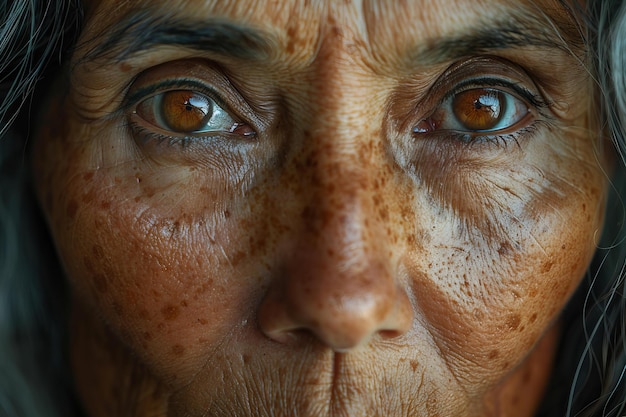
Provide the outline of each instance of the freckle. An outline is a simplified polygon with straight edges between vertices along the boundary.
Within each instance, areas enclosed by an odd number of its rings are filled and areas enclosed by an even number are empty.
[[[71,219],[73,219],[75,216],[78,209],[78,204],[73,198],[69,203],[66,210],[67,216]]]
[[[176,356],[181,356],[184,354],[185,350],[185,349],[182,345],[178,344],[177,344],[172,347],[172,353]]]
[[[142,336],[143,339],[148,341],[152,339],[152,334],[149,332],[144,332],[143,331]]]
[[[386,222],[388,219],[389,218],[387,209],[385,208],[381,208],[379,211],[379,216],[381,220]]]
[[[505,256],[509,254],[512,249],[512,248],[509,242],[502,242],[498,250],[498,254],[501,256]]]
[[[198,339],[198,343],[200,344],[204,344],[208,342],[209,341],[205,338],[202,338],[202,337]]]
[[[552,269],[554,262],[550,260],[549,260],[545,262],[544,262],[542,266],[541,272],[546,273],[550,271]]]
[[[530,322],[531,324],[535,322],[537,318],[537,314],[536,313],[532,315],[529,320],[529,324]]]
[[[179,313],[179,308],[173,305],[169,304],[168,303],[161,311],[162,314],[165,319],[165,320],[169,321],[173,320],[178,317]]]
[[[93,179],[94,173],[92,172],[88,172],[90,173],[86,173],[83,175],[83,179],[86,181],[89,181]]]
[[[209,322],[207,320],[203,318],[199,318],[198,321],[200,324],[205,325]]]
[[[415,372],[417,369],[419,365],[419,362],[415,360],[410,360],[410,365],[413,371]]]
[[[509,329],[514,330],[518,328],[520,324],[521,320],[521,319],[519,315],[512,315],[507,318],[506,325]]]
[[[182,300],[180,304],[182,308],[183,307],[187,307],[188,305],[188,304],[186,300]]]
[[[223,213],[225,218],[230,218],[231,214],[230,215],[230,211],[226,210],[225,209]]]
[[[489,360],[493,360],[499,357],[499,351],[497,350],[493,350],[489,352],[488,358]]]
[[[108,210],[110,209],[110,205],[111,205],[109,201],[105,201],[101,203],[100,207],[104,210]]]
[[[145,319],[144,320],[149,318],[149,314],[147,310],[145,309],[141,309],[138,314],[141,319]]]
[[[165,328],[165,323],[162,322],[157,325],[157,329],[161,331],[162,330]]]
[[[121,62],[119,69],[120,67],[121,72],[127,73],[128,72],[132,70],[132,66],[127,63],[123,62],[122,64]]]

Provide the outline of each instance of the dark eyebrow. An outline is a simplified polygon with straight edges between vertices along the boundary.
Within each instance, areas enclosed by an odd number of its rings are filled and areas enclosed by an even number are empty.
[[[467,56],[492,53],[499,50],[528,47],[533,47],[558,50],[565,53],[579,55],[584,52],[585,42],[581,30],[574,22],[566,21],[558,21],[536,20],[527,15],[522,18],[515,16],[510,16],[502,21],[495,24],[474,27],[468,32],[453,36],[431,40],[424,48],[414,52],[414,59],[434,63],[453,61]]]
[[[224,20],[210,18],[201,20],[177,18],[159,13],[149,9],[129,13],[125,18],[106,28],[106,32],[93,37],[90,43],[97,43],[81,58],[82,62],[105,58],[114,62],[122,62],[139,53],[161,45],[173,45],[243,59],[261,60],[270,56],[271,46],[276,44],[268,33]],[[498,50],[520,47],[534,47],[556,49],[569,53],[581,53],[586,46],[580,27],[576,25],[573,15],[568,9],[568,18],[557,21],[548,19],[545,14],[542,19],[530,13],[519,13],[503,16],[500,22],[484,22],[458,34],[432,39],[416,50],[409,52],[409,59],[426,65],[452,61],[468,56],[492,53]]]
[[[101,34],[92,39],[99,43],[84,55],[81,61],[89,61],[101,58],[106,58],[114,61],[121,62],[130,58],[134,55],[158,45],[172,45],[244,59],[262,59],[268,55],[270,42],[267,35],[255,30],[218,19],[195,20],[181,19],[158,15],[148,10],[132,13],[124,19],[108,27],[105,34]]]

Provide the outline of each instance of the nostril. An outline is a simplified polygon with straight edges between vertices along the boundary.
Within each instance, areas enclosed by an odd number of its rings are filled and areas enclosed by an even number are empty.
[[[384,339],[393,339],[402,336],[403,332],[396,330],[380,330],[378,333],[381,338]]]

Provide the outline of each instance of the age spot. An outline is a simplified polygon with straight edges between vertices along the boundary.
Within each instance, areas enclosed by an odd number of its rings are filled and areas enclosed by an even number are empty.
[[[521,322],[521,319],[519,315],[512,315],[507,318],[506,325],[509,329],[514,330],[518,328]]]
[[[172,353],[176,356],[181,356],[184,354],[185,350],[185,349],[182,345],[178,344],[177,344],[172,347]]]
[[[179,314],[179,308],[176,306],[169,304],[167,305],[161,309],[161,312],[165,320],[169,321],[173,320],[177,318]]]

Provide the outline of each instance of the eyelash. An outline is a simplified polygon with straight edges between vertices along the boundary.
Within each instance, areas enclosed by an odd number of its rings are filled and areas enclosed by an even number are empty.
[[[427,133],[419,132],[417,126],[412,129],[413,138],[420,139],[447,140],[469,146],[482,144],[506,147],[512,142],[519,146],[519,138],[532,136],[538,129],[539,123],[545,123],[549,120],[549,116],[545,110],[549,108],[551,104],[540,95],[534,93],[517,83],[496,78],[482,77],[465,80],[458,84],[438,101],[431,115],[445,103],[456,95],[472,89],[480,89],[500,87],[506,89],[501,91],[511,95],[506,90],[514,92],[517,97],[530,106],[545,120],[534,119],[529,125],[510,133],[500,133],[496,130],[490,134],[481,131],[473,132],[469,131],[465,132],[450,130],[437,130]]]

